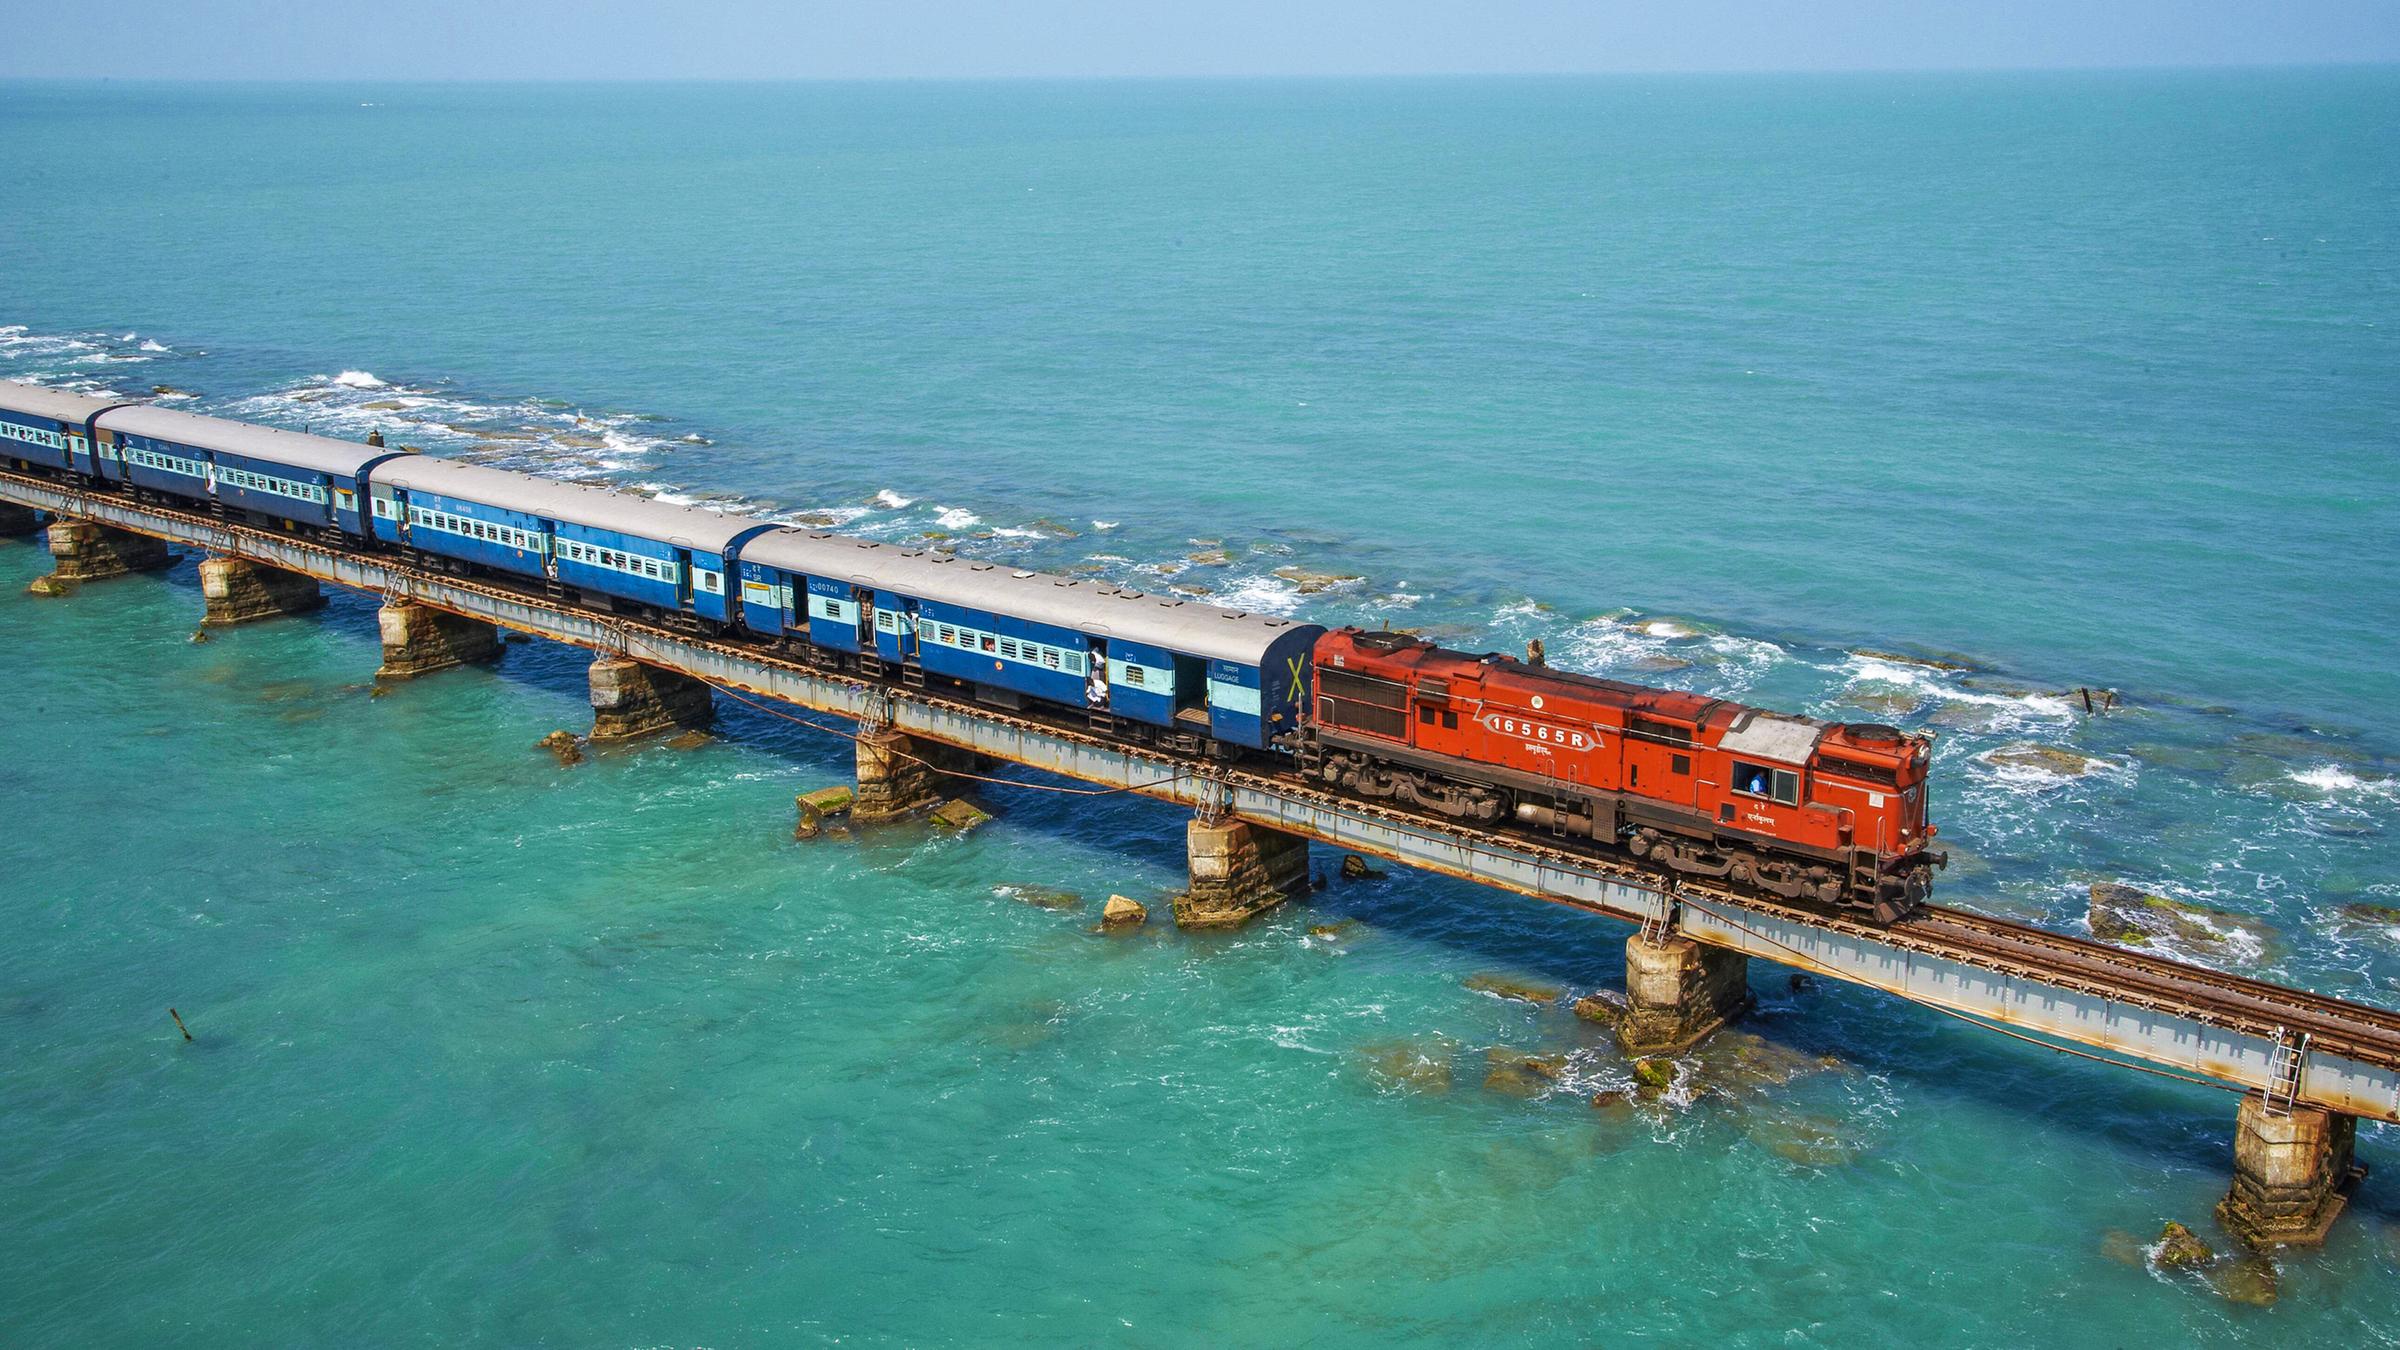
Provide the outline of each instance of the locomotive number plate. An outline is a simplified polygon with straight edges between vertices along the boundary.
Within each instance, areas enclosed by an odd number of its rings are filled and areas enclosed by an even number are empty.
[[[1597,737],[1589,731],[1559,726],[1519,716],[1487,711],[1480,719],[1485,728],[1494,734],[1521,738],[1527,741],[1580,751],[1594,748],[1598,743]]]

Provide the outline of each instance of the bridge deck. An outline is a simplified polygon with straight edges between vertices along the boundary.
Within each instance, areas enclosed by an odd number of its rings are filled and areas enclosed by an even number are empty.
[[[1687,885],[1676,899],[1661,894],[1654,878],[1629,865],[1527,838],[1349,800],[1279,774],[1219,766],[1106,741],[1082,731],[925,693],[839,675],[735,642],[695,637],[572,606],[491,582],[422,571],[390,559],[17,474],[0,474],[0,499],[95,521],[427,605],[562,642],[629,655],[718,685],[815,710],[888,723],[900,730],[1074,778],[1231,815],[1342,847],[1638,923],[1680,899],[1679,930],[1696,940],[1886,991],[1965,1015],[2247,1089],[2267,1086],[2287,1038],[2309,1036],[2297,1099],[2366,1118],[2400,1122],[2400,1014],[1962,911],[1937,908],[1887,929]]]

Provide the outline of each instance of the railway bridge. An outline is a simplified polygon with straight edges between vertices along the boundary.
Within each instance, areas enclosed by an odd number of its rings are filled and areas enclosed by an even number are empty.
[[[95,580],[164,563],[168,543],[200,550],[210,623],[240,622],[313,608],[324,582],[379,594],[385,676],[424,675],[496,652],[501,628],[592,649],[597,735],[634,734],[705,719],[714,691],[855,719],[861,816],[919,810],[937,797],[940,776],[982,756],[1186,806],[1191,888],[1176,909],[1186,926],[1232,926],[1306,887],[1310,840],[1627,921],[1627,1005],[1616,1030],[1630,1054],[1676,1053],[1743,1011],[1750,957],[1877,989],[2039,1044],[2163,1070],[2239,1090],[2232,1186],[2218,1214],[2236,1232],[2261,1245],[2321,1241],[2360,1176],[2351,1148],[2357,1119],[2400,1122],[2400,1013],[2169,960],[2031,926],[1936,906],[1887,928],[1687,883],[1667,888],[1652,873],[1532,838],[1351,800],[1285,775],[1126,745],[1028,715],[807,664],[744,644],[649,625],[529,589],[417,569],[399,560],[44,479],[0,473],[0,534],[33,535],[46,515],[59,579]]]

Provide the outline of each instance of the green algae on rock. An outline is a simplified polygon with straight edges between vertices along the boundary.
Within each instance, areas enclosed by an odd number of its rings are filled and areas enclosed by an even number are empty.
[[[1462,983],[1465,988],[1507,1001],[1517,1001],[1540,1005],[1555,1004],[1564,994],[1562,987],[1526,981],[1503,975],[1485,973],[1469,976]]]
[[[2131,947],[2149,947],[2165,939],[2207,958],[2228,958],[2246,955],[2240,949],[2245,943],[2256,944],[2260,954],[2272,947],[2279,935],[2263,921],[2234,912],[2153,894],[2121,883],[2095,882],[2090,885],[2087,919],[2095,938]]]

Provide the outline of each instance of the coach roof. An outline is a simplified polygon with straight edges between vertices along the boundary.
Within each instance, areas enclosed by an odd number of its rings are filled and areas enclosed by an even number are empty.
[[[122,433],[152,437],[189,446],[238,455],[331,475],[354,476],[365,463],[392,451],[348,441],[147,405],[134,405],[111,411],[98,420],[102,428]]]
[[[745,561],[1105,637],[1147,644],[1183,654],[1256,666],[1279,639],[1315,627],[1281,617],[1240,612],[1169,596],[1158,596],[1100,581],[1071,578],[910,549],[833,534],[781,530],[753,541],[742,552]]]
[[[740,535],[773,524],[756,518],[669,504],[626,492],[480,466],[428,455],[409,455],[375,467],[371,482],[412,491],[422,490],[591,528],[614,530],[644,538],[720,554]]]
[[[25,413],[62,422],[81,423],[100,410],[122,400],[97,398],[27,383],[0,381],[0,409]]]

